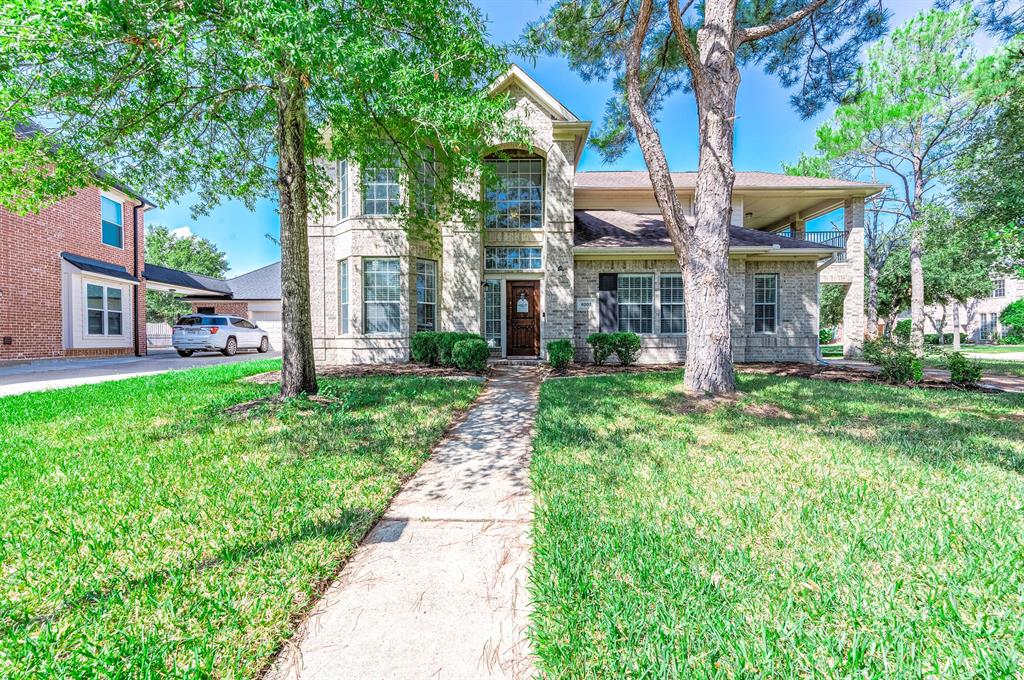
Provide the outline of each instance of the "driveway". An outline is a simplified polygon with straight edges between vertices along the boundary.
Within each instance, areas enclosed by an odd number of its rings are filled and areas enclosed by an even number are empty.
[[[175,350],[152,350],[149,355],[142,357],[121,357],[41,360],[0,365],[0,397],[30,392],[117,380],[144,375],[152,375],[174,370],[280,357],[280,352],[272,352],[265,354],[243,351],[232,357],[226,357],[218,353],[205,353],[186,358],[179,357]]]

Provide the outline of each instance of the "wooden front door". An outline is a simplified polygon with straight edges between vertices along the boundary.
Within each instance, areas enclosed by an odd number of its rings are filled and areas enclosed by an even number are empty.
[[[539,356],[540,334],[539,281],[508,281],[506,294],[507,304],[506,314],[508,347],[507,354],[511,356]]]

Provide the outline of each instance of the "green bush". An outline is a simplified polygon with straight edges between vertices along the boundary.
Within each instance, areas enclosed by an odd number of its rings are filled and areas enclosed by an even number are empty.
[[[924,334],[924,340],[926,344],[935,345],[939,345],[939,334]],[[953,333],[944,333],[942,344],[952,345],[953,340]],[[967,333],[960,333],[960,341],[963,345],[967,342]]]
[[[897,322],[892,335],[898,340],[904,343],[909,342],[912,328],[912,324],[910,319],[905,319]]]
[[[615,349],[612,340],[612,334],[606,333],[591,333],[587,338],[587,343],[591,346],[593,355],[593,361],[595,365],[603,365],[611,355],[615,353]]]
[[[1004,327],[1012,329],[1006,333],[1013,336],[1024,336],[1024,299],[1020,299],[1009,304],[1000,314],[1000,320]]]
[[[1019,335],[1015,334],[1004,335],[999,339],[998,343],[1006,345],[1013,345],[1024,344],[1024,333]]]
[[[973,385],[981,379],[982,375],[982,367],[980,362],[971,360],[959,352],[952,352],[946,359],[946,366],[950,373],[950,379],[953,384],[963,386]]]
[[[481,335],[472,333],[450,332],[442,332],[437,334],[437,361],[440,365],[449,367],[457,365],[453,353],[455,345],[462,340],[473,339],[485,340]]]
[[[555,370],[561,371],[568,367],[573,361],[575,354],[575,350],[571,341],[567,339],[555,340],[546,344],[549,362]]]
[[[411,353],[413,361],[423,364],[432,365],[437,365],[439,361],[438,351],[439,353],[438,339],[439,333],[431,331],[421,331],[414,334],[411,340]]]
[[[454,365],[460,369],[470,371],[481,372],[486,369],[490,351],[486,341],[482,338],[473,334],[461,334],[469,337],[458,340],[453,347],[452,354]]]
[[[824,328],[819,330],[819,343],[822,345],[830,344],[835,338],[835,329],[829,328]]]
[[[635,363],[639,355],[641,348],[641,337],[635,333],[629,332],[619,332],[611,334],[611,344],[620,363],[625,366],[629,366]]]
[[[923,378],[923,373],[921,361],[910,349],[905,343],[893,342],[884,338],[866,341],[863,347],[863,355],[866,360],[880,367],[882,378],[887,382],[895,384],[904,384],[910,382],[920,382]]]

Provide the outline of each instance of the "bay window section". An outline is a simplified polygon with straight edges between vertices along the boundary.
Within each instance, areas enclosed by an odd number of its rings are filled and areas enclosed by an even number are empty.
[[[775,333],[777,328],[778,310],[778,274],[755,274],[754,279],[754,333]]]
[[[365,167],[362,174],[363,216],[389,216],[397,213],[400,203],[399,173],[397,167]]]
[[[485,210],[484,226],[488,228],[513,229],[538,229],[543,226],[544,204],[544,162],[540,157],[522,151],[510,150],[488,157],[484,162],[493,172],[494,176],[488,179],[484,187]]]
[[[501,296],[502,281],[493,279],[487,279],[484,286],[484,335],[489,347],[495,349],[501,349],[502,322],[501,313],[502,313]]]
[[[436,262],[429,260],[417,260],[416,265],[417,317],[417,331],[434,331],[436,327]]]
[[[363,288],[365,330],[366,334],[384,334],[399,333],[401,329],[401,273],[400,262],[396,257],[386,259],[364,259]]]
[[[618,322],[620,331],[642,334],[651,334],[653,327],[653,276],[645,274],[619,274],[617,295],[618,307]]]
[[[683,282],[681,274],[672,273],[660,275],[660,332],[664,334],[684,334],[686,330],[685,303]]]
[[[349,306],[349,275],[348,258],[339,262],[338,271],[339,293],[339,330],[341,334],[348,334],[350,329],[349,322],[350,307]]]

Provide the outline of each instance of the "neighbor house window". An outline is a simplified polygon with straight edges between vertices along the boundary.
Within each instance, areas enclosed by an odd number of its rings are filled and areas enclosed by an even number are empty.
[[[101,201],[102,241],[104,244],[120,248],[123,247],[123,235],[122,204],[104,196]]]
[[[400,203],[399,174],[396,167],[366,167],[362,173],[363,209],[363,214],[367,216],[388,216],[396,213]]]
[[[981,341],[986,341],[997,338],[998,333],[998,313],[980,313],[980,319],[979,332]]]
[[[541,249],[537,247],[486,247],[485,252],[485,269],[498,270],[517,270],[540,269],[542,265],[541,258]]]
[[[642,274],[619,274],[618,279],[618,318],[619,330],[644,334],[652,334],[653,322],[653,276]]]
[[[543,160],[537,156],[520,151],[510,150],[487,158],[485,162],[497,175],[484,186],[485,209],[484,227],[493,228],[535,229],[542,227],[544,206],[543,193]]]
[[[1005,281],[1004,277],[999,279],[993,279],[993,290],[990,296],[992,298],[1000,298],[1005,296]]]
[[[484,334],[490,348],[500,349],[501,343],[502,319],[501,291],[502,281],[493,279],[487,279],[484,286]]]
[[[348,258],[339,262],[338,269],[339,301],[339,329],[340,333],[345,334],[349,333],[349,277]]]
[[[398,259],[364,259],[363,287],[365,332],[369,334],[396,333],[401,331],[400,315],[401,283],[400,263]]]
[[[660,295],[661,333],[668,334],[681,334],[686,332],[685,304],[682,274],[671,273],[673,274],[662,274],[660,278]]]
[[[755,274],[754,279],[754,333],[772,333],[776,331],[778,315],[778,274]]]
[[[88,335],[122,335],[122,292],[120,288],[107,287],[95,284],[86,284],[87,331]]]
[[[349,180],[348,165],[347,161],[340,161],[338,168],[339,204],[339,214],[341,219],[348,218],[349,202]]]
[[[419,156],[416,167],[415,196],[415,207],[422,216],[433,217],[436,212],[434,198],[437,173],[435,163],[435,154],[433,148],[427,147]]]
[[[417,260],[416,267],[417,313],[417,331],[434,331],[436,326],[436,262],[428,260]]]

